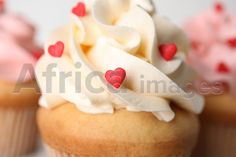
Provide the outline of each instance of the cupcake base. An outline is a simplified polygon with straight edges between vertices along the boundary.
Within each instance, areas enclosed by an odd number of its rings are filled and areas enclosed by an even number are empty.
[[[193,157],[235,157],[236,155],[236,148],[235,150],[236,142],[236,126],[234,125],[215,124],[211,122],[206,122],[202,123],[201,135],[199,143],[197,149],[196,149]]]
[[[48,157],[96,157],[94,156],[83,156],[85,155],[81,156],[78,156],[66,153],[66,152],[61,151],[54,149],[51,147],[47,145],[45,145],[46,151],[47,149]],[[190,157],[190,155],[188,154],[185,155],[171,156],[168,157]],[[116,157],[124,157],[122,156],[116,155],[118,156],[113,156]],[[138,155],[137,157],[139,157]]]
[[[17,108],[8,108],[4,107],[0,108],[0,157],[17,157],[31,152],[35,149],[36,143],[37,127],[35,121],[37,107],[35,106],[30,107],[28,106],[29,107]]]
[[[222,95],[212,95],[206,96],[206,107],[201,117],[201,127],[200,138],[194,153],[193,157],[235,157],[236,155],[236,103],[236,99],[229,94],[226,93]]]
[[[124,110],[116,110],[114,114],[100,114],[94,115],[81,112],[72,104],[67,103],[50,110],[42,108],[38,110],[38,125],[44,142],[48,145],[49,157],[128,157],[188,157],[192,151],[198,135],[199,125],[197,117],[193,114],[177,108],[173,107],[177,117],[171,123],[166,123],[158,120],[152,113],[140,112],[131,112]]]

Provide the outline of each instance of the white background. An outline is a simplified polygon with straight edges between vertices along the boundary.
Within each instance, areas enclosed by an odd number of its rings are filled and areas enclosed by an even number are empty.
[[[71,9],[79,0],[7,0],[7,6],[8,10],[13,12],[22,14],[28,17],[33,23],[37,25],[38,30],[38,34],[37,39],[42,45],[46,38],[47,38],[47,34],[54,28],[61,25],[68,23],[69,19],[69,14]],[[179,25],[187,18],[199,11],[206,9],[212,6],[214,0],[153,0],[156,4],[159,14],[166,16],[174,22]],[[236,16],[236,0],[223,0],[229,9],[231,11],[235,11]],[[31,157],[37,157],[39,156],[44,157],[46,156],[38,152],[38,155],[34,155]]]
[[[25,15],[38,26],[38,39],[42,44],[47,37],[48,32],[52,29],[56,27],[64,24],[68,22],[69,18],[69,13],[71,9],[79,0],[6,0],[7,4],[8,10]],[[176,23],[180,25],[183,20],[197,12],[201,10],[206,9],[212,5],[215,0],[153,0],[156,4],[159,14],[166,16]],[[226,3],[227,7],[232,11],[234,10],[236,14],[236,0],[221,0]]]

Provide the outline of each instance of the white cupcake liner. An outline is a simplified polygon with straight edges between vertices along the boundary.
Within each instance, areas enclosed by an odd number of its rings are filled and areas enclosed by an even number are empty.
[[[45,145],[46,151],[47,149],[48,157],[77,157],[75,155],[71,155],[62,151],[57,150]]]
[[[199,142],[196,150],[193,156],[194,157],[236,157],[236,125],[212,124],[214,123],[208,122],[204,122],[202,125],[200,141]]]
[[[35,149],[37,136],[36,116],[36,112],[37,108],[35,107],[25,107],[23,108],[0,108],[0,157],[17,157],[29,153]]]
[[[77,156],[70,154],[67,153],[62,151],[57,150],[45,144],[44,144],[47,151],[48,157],[95,157],[93,156]],[[172,156],[167,156],[170,157],[190,157],[189,153],[188,155],[184,155]],[[125,156],[120,156],[123,157]],[[138,155],[137,157],[139,157]]]

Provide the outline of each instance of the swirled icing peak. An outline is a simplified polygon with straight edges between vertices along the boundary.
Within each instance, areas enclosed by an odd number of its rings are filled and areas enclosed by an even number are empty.
[[[221,82],[225,83],[229,86],[232,93],[236,95],[236,82],[235,78],[236,74],[236,60],[235,62],[236,54],[236,14],[229,14],[225,8],[223,4],[217,3],[214,8],[202,12],[198,14],[190,19],[185,23],[184,27],[188,35],[192,42],[192,49],[189,55],[188,59],[193,68],[196,70],[201,78],[211,83],[217,82]]]
[[[34,27],[21,17],[16,15],[5,13],[0,14],[0,80],[8,81],[11,82],[15,82],[18,80],[24,64],[29,64],[33,66],[35,65],[36,61],[35,57],[31,54],[34,52],[38,52],[40,49],[35,43],[33,39],[34,37],[34,31],[35,33]],[[24,79],[24,81],[31,79],[31,75],[26,75]]]
[[[182,89],[190,79],[187,74],[191,71],[184,63],[185,54],[188,50],[188,42],[186,37],[182,31],[172,23],[166,19],[157,15],[153,4],[148,0],[88,0],[81,1],[72,8],[71,17],[71,23],[65,26],[55,29],[52,33],[45,47],[46,54],[38,61],[36,68],[37,79],[43,93],[39,103],[44,107],[51,108],[61,104],[67,101],[73,103],[81,111],[93,114],[104,113],[113,113],[115,109],[124,108],[132,112],[151,112],[159,119],[165,121],[171,121],[175,115],[171,108],[172,100],[182,108],[195,113],[201,113],[203,106],[203,100],[201,96],[192,93],[191,96]]]

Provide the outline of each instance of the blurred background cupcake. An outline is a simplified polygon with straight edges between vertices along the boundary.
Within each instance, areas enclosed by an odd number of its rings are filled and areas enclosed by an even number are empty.
[[[236,143],[236,14],[229,13],[224,4],[217,2],[213,7],[192,17],[185,23],[184,27],[191,41],[192,49],[190,55],[189,53],[188,61],[197,72],[199,75],[196,85],[198,91],[206,97],[206,107],[202,117],[202,128],[201,136],[198,147],[196,151],[196,157],[232,157],[236,156],[236,151],[235,147]]]
[[[1,0],[0,5],[1,14],[0,12],[0,137],[0,157],[16,157],[30,152],[35,149],[36,137],[36,133],[35,114],[37,107],[39,94],[37,88],[36,82],[34,80],[34,73],[33,69],[36,61],[42,53],[41,49],[34,43],[35,28],[22,17],[17,15],[5,12],[4,4]]]

